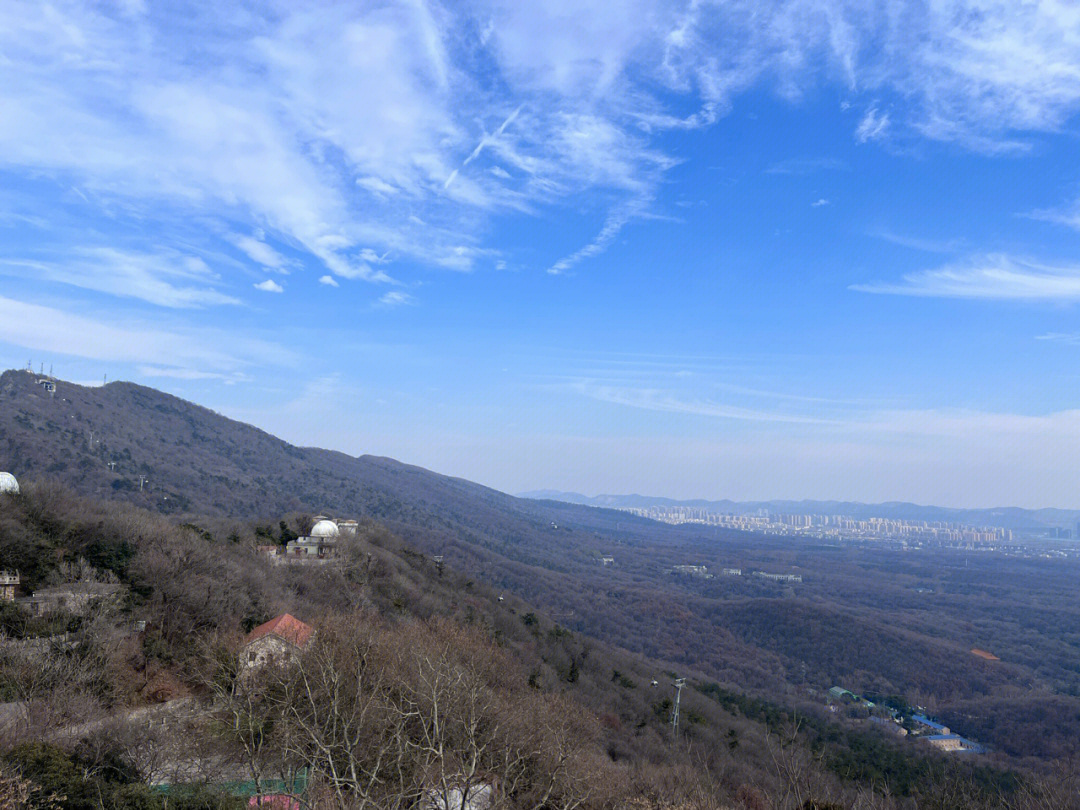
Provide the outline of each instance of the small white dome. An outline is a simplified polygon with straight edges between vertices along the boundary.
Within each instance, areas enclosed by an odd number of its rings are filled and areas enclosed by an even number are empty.
[[[315,537],[337,537],[339,533],[338,527],[333,521],[326,519],[322,519],[315,523],[311,531],[310,536]]]
[[[0,493],[16,495],[20,492],[19,486],[16,478],[11,474],[7,472],[0,472]]]

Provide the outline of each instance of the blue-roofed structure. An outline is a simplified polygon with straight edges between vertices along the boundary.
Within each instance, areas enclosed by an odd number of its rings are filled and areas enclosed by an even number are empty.
[[[923,726],[934,730],[942,735],[948,735],[950,731],[948,727],[929,719],[923,715],[912,715],[911,719],[915,722]]]

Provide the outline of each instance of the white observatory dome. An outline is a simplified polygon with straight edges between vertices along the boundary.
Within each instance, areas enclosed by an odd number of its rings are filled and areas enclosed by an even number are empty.
[[[16,478],[11,474],[7,472],[0,472],[0,493],[16,495],[20,492],[19,486]]]
[[[326,519],[321,519],[316,522],[312,528],[310,536],[315,537],[321,537],[328,538],[337,537],[339,533],[338,527],[333,521]]]

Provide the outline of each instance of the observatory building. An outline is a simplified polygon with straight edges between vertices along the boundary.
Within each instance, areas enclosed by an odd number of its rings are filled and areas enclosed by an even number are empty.
[[[350,520],[333,520],[324,516],[317,516],[309,534],[288,543],[286,547],[286,557],[309,557],[324,558],[334,555],[339,539],[344,536],[356,536],[358,522]]]
[[[7,472],[0,472],[0,494],[18,495],[20,491],[19,485],[15,476]]]

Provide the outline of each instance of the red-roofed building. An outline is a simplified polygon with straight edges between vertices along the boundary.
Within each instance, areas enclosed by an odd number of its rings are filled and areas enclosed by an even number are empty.
[[[244,668],[260,667],[268,663],[289,661],[309,644],[314,634],[314,628],[289,614],[283,614],[251,630],[245,638],[240,650],[241,664]]]

